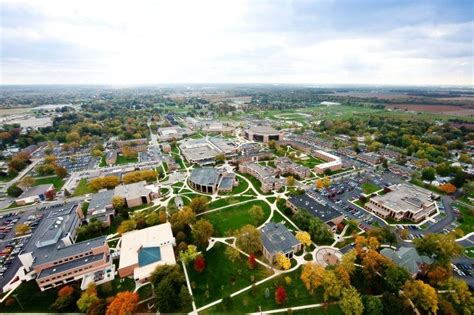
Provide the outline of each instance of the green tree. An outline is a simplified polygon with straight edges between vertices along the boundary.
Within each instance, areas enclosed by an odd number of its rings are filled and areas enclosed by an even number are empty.
[[[208,202],[206,197],[204,196],[200,196],[196,197],[191,200],[190,207],[194,212],[195,214],[199,214],[204,212],[208,210]]]
[[[100,299],[97,295],[97,291],[95,285],[96,284],[91,283],[87,289],[83,292],[81,296],[77,301],[76,303],[78,307],[81,312],[87,312],[91,306],[95,303],[99,302]]]
[[[252,254],[254,254],[260,251],[262,246],[260,235],[260,231],[254,226],[250,225],[246,225],[236,232],[236,242],[237,246],[245,252]]]
[[[435,180],[435,169],[431,167],[427,167],[422,170],[422,177],[423,179],[431,182],[431,181]]]
[[[264,213],[263,208],[257,205],[253,205],[249,210],[249,215],[253,220],[254,225],[258,225],[263,219],[264,217]]]
[[[347,315],[362,315],[364,308],[361,297],[358,291],[353,287],[351,286],[347,288],[343,288],[341,293],[342,297],[339,303],[342,312]]]
[[[10,186],[9,186],[7,190],[7,194],[12,197],[16,197],[20,196],[23,192],[24,191],[15,184],[14,184]]]
[[[419,307],[425,311],[436,314],[438,309],[438,298],[436,290],[429,285],[420,280],[408,280],[403,287],[403,292],[404,296],[410,299],[415,305],[415,306]]]
[[[423,254],[433,258],[435,262],[443,266],[449,266],[452,257],[460,256],[463,252],[462,247],[456,242],[456,238],[454,234],[426,234],[423,238],[414,240],[415,247],[420,254]]]
[[[383,304],[380,298],[374,296],[368,295],[363,295],[362,297],[362,301],[364,309],[364,314],[367,315],[381,315],[383,310]]]
[[[195,223],[192,228],[192,234],[193,238],[198,246],[203,247],[207,247],[209,238],[213,235],[214,231],[213,226],[209,221],[202,219],[201,219]]]
[[[392,264],[390,264],[386,267],[385,272],[385,281],[388,287],[387,288],[390,292],[398,293],[403,284],[409,279],[410,279],[410,275],[406,269],[402,267]]]

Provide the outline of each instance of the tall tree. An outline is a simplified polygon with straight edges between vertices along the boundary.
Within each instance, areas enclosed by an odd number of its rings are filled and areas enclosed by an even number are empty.
[[[350,286],[350,287],[342,289],[341,298],[339,305],[343,313],[347,315],[362,315],[364,310],[364,306],[360,295],[358,291],[354,287]]]
[[[106,315],[126,315],[133,314],[136,310],[138,305],[139,297],[137,293],[128,291],[124,291],[118,293],[112,301],[107,308]]]
[[[418,307],[426,311],[431,313],[436,314],[438,309],[438,298],[436,290],[434,288],[420,280],[408,280],[403,287],[403,292],[404,296],[408,298]]]
[[[322,283],[324,278],[325,270],[321,265],[315,263],[309,262],[304,265],[300,278],[303,282],[310,293],[313,293],[315,289],[317,289]]]
[[[195,223],[192,228],[192,235],[197,245],[203,247],[207,247],[209,238],[213,235],[214,231],[213,226],[209,221],[202,219],[201,219]]]
[[[237,236],[236,243],[239,248],[246,252],[250,254],[254,254],[260,251],[262,246],[260,235],[260,231],[254,226],[250,225],[246,225],[239,230],[238,230],[236,234]]]

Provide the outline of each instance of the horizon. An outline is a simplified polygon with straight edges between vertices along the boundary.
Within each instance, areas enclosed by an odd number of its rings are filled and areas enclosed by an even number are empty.
[[[0,14],[1,45],[0,85],[134,85],[228,84],[349,85],[426,87],[470,87],[474,86],[473,41],[474,14],[471,1],[421,1],[414,3],[407,1],[343,1],[339,2],[319,1],[240,1],[224,2],[214,1],[159,3],[152,1],[101,1],[99,5],[93,1],[23,1],[2,0]]]

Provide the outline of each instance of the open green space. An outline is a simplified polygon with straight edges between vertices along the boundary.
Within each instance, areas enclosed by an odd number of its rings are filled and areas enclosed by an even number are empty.
[[[114,164],[119,165],[123,165],[132,163],[136,163],[138,162],[138,158],[136,157],[127,157],[121,154],[120,153],[117,157],[116,163]]]
[[[361,187],[366,195],[369,195],[376,192],[377,191],[381,189],[380,187],[370,182],[366,182],[362,184]]]
[[[106,158],[106,154],[102,154],[99,165],[99,167],[106,167],[107,165]]]
[[[225,310],[221,303],[205,311],[208,314],[225,312],[226,313],[238,314],[263,311],[263,312],[275,309],[286,308],[311,304],[322,303],[322,288],[315,290],[314,294],[310,294],[303,283],[300,279],[301,272],[301,268],[292,272],[281,275],[261,284],[256,287],[240,294],[232,299],[233,301],[231,309]],[[340,308],[336,305],[330,305],[328,309],[318,308],[308,310],[310,314],[341,314]],[[276,288],[280,285],[285,288],[287,295],[287,301],[282,304],[275,303],[275,294]],[[286,276],[290,278],[292,283],[288,284],[285,280]],[[265,297],[265,292],[268,288],[269,294],[269,298]]]
[[[87,179],[81,179],[79,183],[74,191],[73,196],[79,196],[91,193],[94,193],[94,191],[89,185]]]
[[[237,196],[230,196],[228,197],[219,199],[209,203],[209,209],[214,209],[230,205],[239,203],[245,201],[253,200],[254,198],[255,197]]]
[[[57,298],[58,289],[56,288],[44,291],[40,290],[35,280],[31,280],[23,283],[14,291],[13,295],[16,296],[16,300],[12,297],[16,301],[10,306],[6,306],[5,303],[8,299],[4,303],[0,304],[0,313],[44,313],[51,309],[51,306]],[[71,308],[64,311],[69,312],[78,312],[78,311],[74,302]]]
[[[459,210],[461,214],[461,217],[457,220],[460,224],[459,228],[466,234],[470,233],[474,231],[474,210],[471,210],[467,207],[459,203],[454,204]]]
[[[233,187],[232,192],[219,192],[219,195],[232,195],[242,193],[246,190],[247,190],[249,186],[248,182],[243,179],[237,178],[239,181],[238,180],[238,185],[235,187]],[[247,193],[252,193],[252,191],[248,191]]]
[[[230,261],[224,253],[227,246],[221,243],[216,243],[212,249],[204,253],[204,257],[206,261],[206,268],[203,272],[199,273],[194,270],[192,263],[187,266],[187,268],[196,304],[198,307],[210,303],[271,275],[272,271],[258,264],[256,268],[252,270],[247,267],[247,257],[241,255],[241,259],[234,262]]]
[[[17,176],[13,175],[8,175],[9,174],[5,175],[0,175],[0,182],[7,182],[15,178]]]
[[[64,180],[55,176],[50,177],[36,178],[34,186],[36,186],[46,184],[53,184],[53,185],[57,192],[58,191],[61,189],[65,182],[64,181]]]
[[[262,207],[264,214],[263,219],[258,222],[257,221],[257,225],[262,224],[269,216],[271,211],[269,205],[263,201],[259,200],[255,201],[251,201],[241,204],[234,206],[229,207],[205,214],[200,217],[209,221],[213,224],[214,228],[216,234],[221,236],[225,235],[229,231],[234,231],[238,229],[247,224],[255,224],[254,220],[248,213],[249,209],[254,205]]]

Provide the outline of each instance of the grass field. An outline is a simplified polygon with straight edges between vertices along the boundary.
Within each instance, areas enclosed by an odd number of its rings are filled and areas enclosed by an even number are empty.
[[[473,247],[469,247],[465,248],[465,255],[471,258],[474,258],[474,245]]]
[[[244,192],[249,186],[248,182],[242,179],[237,178],[239,179],[239,183],[238,186],[234,187],[233,186],[232,192],[219,192],[219,195],[229,195],[238,194]]]
[[[272,272],[260,265],[253,270],[249,269],[246,263],[246,258],[241,254],[241,259],[235,262],[229,261],[224,253],[226,245],[217,242],[211,250],[205,252],[204,257],[206,261],[206,268],[201,274],[195,271],[192,264],[188,265],[187,269],[190,279],[196,304],[198,307],[207,304],[253,283],[266,277],[270,276]]]
[[[265,221],[269,216],[271,211],[269,205],[263,201],[257,200],[234,206],[215,211],[202,216],[200,217],[209,221],[213,224],[214,228],[216,234],[223,236],[228,231],[232,231],[238,229],[247,224],[255,224],[254,220],[248,214],[248,212],[252,206],[256,205],[261,207],[264,212],[264,217],[262,221],[258,222],[259,225]]]
[[[462,230],[463,230],[465,234],[467,234],[473,231],[474,231],[474,211],[467,209],[469,208],[458,203],[454,205],[458,208],[462,215],[458,220],[458,222],[462,224],[458,227]]]
[[[15,178],[17,176],[13,175],[7,175],[9,174],[2,176],[0,174],[0,182],[7,182]]]
[[[74,191],[73,196],[79,196],[94,192],[94,190],[90,188],[87,179],[81,179],[78,185]]]
[[[134,163],[138,162],[138,158],[136,157],[126,157],[121,154],[120,153],[117,157],[116,165],[123,165],[131,163]]]
[[[58,191],[59,191],[65,183],[64,180],[55,176],[51,177],[37,178],[34,185],[35,186],[46,184],[53,184],[57,192]]]
[[[248,201],[254,199],[253,197],[237,196],[231,196],[224,198],[214,201],[209,204],[209,209],[214,209],[238,203],[244,201]]]
[[[381,189],[380,187],[374,184],[369,182],[366,182],[362,184],[361,187],[366,195],[372,194],[373,193]]]
[[[322,303],[322,288],[317,289],[314,294],[310,294],[307,290],[304,284],[300,279],[301,272],[301,268],[294,271],[277,277],[256,287],[254,291],[251,289],[233,298],[232,308],[228,310],[224,310],[221,303],[205,311],[208,314],[225,312],[226,313],[238,314],[262,311],[263,312],[270,310],[318,303]],[[325,310],[324,308],[311,309],[307,314],[342,314],[338,306],[334,305]],[[287,295],[287,301],[282,304],[275,303],[275,294],[276,288],[280,285],[285,288]],[[270,294],[268,298],[264,297],[267,287]],[[286,284],[285,277],[289,277],[292,283]]]

